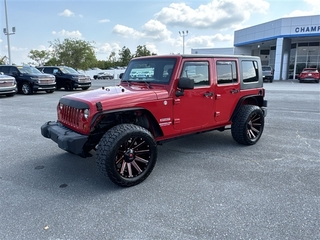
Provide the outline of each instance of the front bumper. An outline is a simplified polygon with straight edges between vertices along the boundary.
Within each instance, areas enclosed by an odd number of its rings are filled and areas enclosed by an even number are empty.
[[[42,91],[51,90],[55,90],[56,88],[56,84],[50,84],[48,85],[34,85],[33,88],[34,91]]]
[[[91,82],[87,82],[83,83],[76,82],[75,84],[74,82],[74,87],[77,88],[87,87],[91,87]]]
[[[79,155],[83,154],[83,147],[87,141],[88,140],[88,136],[77,133],[63,126],[61,123],[57,122],[49,121],[41,126],[41,135],[52,140],[58,144],[58,147],[66,151]]]

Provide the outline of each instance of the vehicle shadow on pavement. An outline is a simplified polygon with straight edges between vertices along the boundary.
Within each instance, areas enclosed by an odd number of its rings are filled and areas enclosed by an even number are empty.
[[[42,153],[41,156],[37,156],[32,159],[24,159],[19,165],[14,167],[19,170],[14,178],[12,175],[2,174],[2,179],[11,178],[10,182],[15,182],[15,184],[23,186],[27,188],[37,189],[43,191],[48,191],[54,194],[65,194],[72,195],[75,197],[80,197],[91,196],[102,192],[111,193],[117,190],[121,189],[112,183],[109,179],[99,172],[95,164],[95,157],[84,158],[65,152],[63,152],[56,154],[49,153]],[[14,172],[10,170],[7,172]]]

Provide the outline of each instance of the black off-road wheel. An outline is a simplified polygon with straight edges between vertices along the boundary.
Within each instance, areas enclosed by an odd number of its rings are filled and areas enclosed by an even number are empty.
[[[138,184],[145,180],[151,173],[155,165],[157,157],[157,145],[151,133],[143,127],[131,124],[121,124],[115,126],[106,132],[99,142],[97,150],[96,159],[97,165],[101,172],[109,177],[112,182],[122,187],[130,187]]]
[[[264,127],[264,114],[260,107],[253,105],[243,105],[234,119],[231,128],[232,136],[235,141],[241,144],[248,145],[252,145],[256,143],[260,138],[262,134]]]
[[[22,93],[25,95],[29,95],[33,93],[33,91],[31,85],[28,83],[26,82],[22,84],[21,89]]]
[[[73,91],[73,88],[72,83],[68,82],[66,82],[64,86],[65,91]]]

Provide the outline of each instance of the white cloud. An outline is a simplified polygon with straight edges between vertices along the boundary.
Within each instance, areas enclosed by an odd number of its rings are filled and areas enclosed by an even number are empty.
[[[214,0],[209,3],[204,5],[200,5],[198,8],[194,9],[184,3],[173,3],[168,6],[170,7],[165,7],[159,12],[155,14],[155,18],[161,22],[168,25],[186,27],[218,29],[226,29],[237,25],[249,19],[252,13],[259,13],[266,14],[270,4],[264,0],[257,0],[253,1],[249,0],[226,0],[222,1],[218,0]]]
[[[115,43],[109,44],[110,43],[105,43],[101,46],[99,46],[96,48],[99,53],[107,53],[109,54],[114,51],[114,52],[118,53],[118,51],[122,48],[118,45],[120,44]]]
[[[98,23],[107,23],[111,21],[108,19],[103,19],[98,21],[100,22]]]
[[[68,9],[65,9],[64,11],[58,14],[59,16],[70,17],[75,16],[75,13],[74,13]]]
[[[290,13],[291,14],[284,15],[284,17],[290,17],[307,16],[320,14],[320,3],[319,5],[318,1],[310,0],[304,0],[304,2],[308,5],[310,5],[310,7],[308,11],[296,10]]]
[[[140,34],[146,38],[150,38],[156,40],[169,40],[172,33],[167,29],[166,25],[165,25],[159,21],[155,20],[149,20],[142,28],[143,32],[144,33]]]
[[[11,51],[18,52],[26,51],[29,49],[27,48],[18,47],[14,46],[9,47],[11,48]]]
[[[82,37],[82,35],[78,30],[74,31],[67,31],[63,29],[63,30],[59,32],[53,31],[52,32],[53,35],[56,35],[61,37],[70,38],[77,38],[81,39]]]
[[[131,38],[139,38],[143,37],[143,34],[140,32],[133,29],[134,28],[127,27],[123,25],[118,24],[113,28],[112,32],[124,36],[122,37]]]
[[[186,46],[188,46],[191,48],[195,48],[195,47],[199,48],[200,47],[210,47],[210,48],[214,47],[216,42],[230,42],[230,46],[231,45],[233,40],[233,36],[229,34],[224,35],[220,34],[214,34],[216,35],[205,36],[201,36],[193,37],[189,39],[187,39],[186,44]]]

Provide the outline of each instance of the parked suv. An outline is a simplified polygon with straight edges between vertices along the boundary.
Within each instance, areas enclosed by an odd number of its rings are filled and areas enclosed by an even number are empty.
[[[186,135],[215,130],[223,131],[229,129],[235,141],[241,144],[248,145],[256,144],[262,135],[266,113],[267,102],[264,98],[263,78],[260,58],[252,56],[238,56],[196,55],[174,55],[141,57],[132,59],[122,77],[119,85],[63,96],[57,104],[57,121],[49,121],[42,125],[41,132],[44,137],[51,139],[63,150],[85,157],[93,156],[89,152],[96,149],[96,161],[99,169],[111,179],[114,183],[124,187],[136,185],[146,179],[155,165],[157,157],[157,144]],[[133,72],[148,72],[150,75],[142,75],[138,78],[134,76]]]
[[[262,66],[263,76],[263,80],[266,81],[273,82],[274,76],[274,71],[272,67],[270,66]]]
[[[30,66],[25,66],[5,65],[0,65],[0,71],[7,75],[9,75],[15,78],[17,83],[18,91],[26,95],[34,93],[38,91],[45,91],[48,93],[53,93],[56,87],[55,77],[51,75],[42,73],[34,67]]]
[[[62,66],[43,66],[41,67],[37,67],[38,69],[44,73],[50,74],[54,75],[56,79],[57,89],[63,88],[67,91],[71,91],[75,89],[80,88],[83,90],[85,90],[89,89],[91,85],[91,81],[90,77],[81,74],[74,69],[70,67]]]
[[[0,95],[13,96],[15,95],[17,91],[17,87],[15,78],[7,75],[3,75],[3,74],[4,73],[0,72]]]

